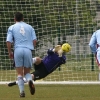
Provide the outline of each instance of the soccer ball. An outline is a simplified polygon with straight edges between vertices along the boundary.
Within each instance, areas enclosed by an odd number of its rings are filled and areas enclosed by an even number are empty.
[[[67,43],[64,43],[62,46],[62,50],[65,52],[69,52],[71,50],[71,46]]]

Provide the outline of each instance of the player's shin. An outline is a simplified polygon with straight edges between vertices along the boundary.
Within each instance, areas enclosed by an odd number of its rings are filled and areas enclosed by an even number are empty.
[[[18,86],[21,94],[22,93],[24,92],[24,84],[23,77],[22,76],[18,76]]]

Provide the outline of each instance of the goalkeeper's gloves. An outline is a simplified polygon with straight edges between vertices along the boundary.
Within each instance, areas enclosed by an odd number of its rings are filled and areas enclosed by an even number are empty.
[[[59,45],[55,46],[56,47],[52,50],[57,53],[58,53],[59,57],[62,57],[63,51],[61,45]]]

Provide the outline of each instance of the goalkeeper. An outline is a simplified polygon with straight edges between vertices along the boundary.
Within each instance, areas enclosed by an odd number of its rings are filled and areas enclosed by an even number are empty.
[[[47,52],[47,56],[46,56],[42,59],[39,57],[37,57],[33,58],[33,62],[35,71],[34,70],[31,74],[34,81],[44,78],[55,70],[57,69],[55,68],[59,68],[58,67],[66,62],[66,58],[65,53],[70,51],[71,50],[71,46],[67,43],[62,44],[64,45],[58,45],[53,49],[49,49]],[[12,86],[17,84],[19,82],[16,81],[14,82],[12,82],[8,84],[8,86]],[[24,82],[26,82],[28,81],[24,78],[23,77]]]

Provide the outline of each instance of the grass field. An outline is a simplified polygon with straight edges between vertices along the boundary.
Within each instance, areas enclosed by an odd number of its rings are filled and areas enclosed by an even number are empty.
[[[31,95],[30,93],[27,85],[25,85],[25,90],[26,96],[25,98],[21,98],[19,97],[19,93],[18,86],[9,87],[5,85],[0,85],[0,100],[21,100],[19,99],[24,100],[100,100],[100,85],[35,85],[36,89],[35,95]]]
[[[24,98],[20,98],[19,95],[19,90],[17,85],[12,87],[8,87],[7,85],[0,85],[0,100],[21,100],[19,99],[28,100],[100,100],[100,85],[82,85],[84,84],[78,85],[67,85],[69,84],[63,85],[44,85],[35,84],[36,90],[36,91],[35,95],[31,95],[29,91],[29,89],[27,85],[25,85],[25,89],[26,97]],[[97,81],[98,79],[98,67],[94,67],[94,71],[91,71],[91,65],[90,63],[91,61],[87,59],[88,60],[83,60],[79,62],[72,61],[74,62],[69,61],[64,65],[62,65],[60,72],[58,69],[51,74],[49,75],[44,79],[42,80],[46,81],[45,80],[49,82],[52,81],[78,81],[76,80],[83,81]],[[0,81],[12,81],[16,80],[17,76],[16,75],[16,71],[14,70],[0,70]]]

